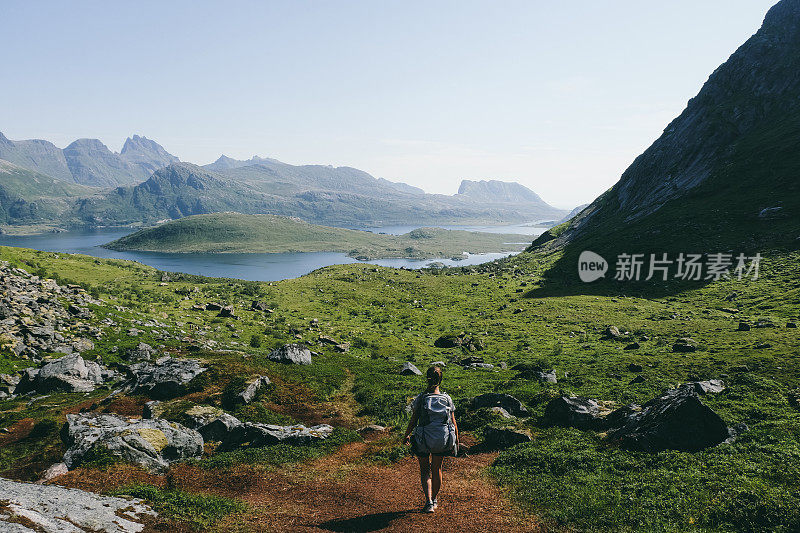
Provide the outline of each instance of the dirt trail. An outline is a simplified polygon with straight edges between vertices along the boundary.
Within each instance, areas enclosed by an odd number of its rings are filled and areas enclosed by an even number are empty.
[[[244,515],[231,516],[216,526],[217,531],[255,531],[412,532],[445,530],[461,532],[501,532],[542,531],[531,518],[522,516],[508,500],[501,490],[484,477],[484,469],[494,458],[495,454],[482,454],[445,460],[444,487],[439,498],[439,509],[433,514],[420,513],[423,499],[419,483],[418,466],[415,458],[407,458],[388,466],[374,464],[361,460],[369,444],[355,443],[343,447],[336,453],[291,470],[271,473],[249,490],[236,494],[251,505],[251,510]]]

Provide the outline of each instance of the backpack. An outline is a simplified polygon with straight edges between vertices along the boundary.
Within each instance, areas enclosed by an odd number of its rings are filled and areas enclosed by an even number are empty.
[[[455,427],[452,421],[452,403],[448,396],[444,394],[425,393],[420,402],[417,425],[412,434],[412,446],[415,453],[420,455],[433,454],[456,456],[458,451],[458,445]]]

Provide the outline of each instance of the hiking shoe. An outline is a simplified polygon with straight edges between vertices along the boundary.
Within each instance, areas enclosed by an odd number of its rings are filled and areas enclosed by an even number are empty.
[[[438,508],[438,498],[435,498],[433,501],[433,508],[434,510]]]
[[[428,501],[422,511],[424,513],[433,513],[435,509],[435,506],[433,501]]]

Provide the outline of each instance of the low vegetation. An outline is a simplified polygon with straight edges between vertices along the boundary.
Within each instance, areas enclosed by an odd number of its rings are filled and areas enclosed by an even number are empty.
[[[194,253],[269,253],[292,252],[341,252],[362,260],[397,257],[417,259],[462,257],[463,252],[475,253],[519,251],[525,247],[529,237],[523,235],[470,232],[437,228],[420,228],[402,235],[390,235],[310,224],[299,219],[274,215],[246,215],[235,212],[192,216],[136,232],[105,245],[109,249],[161,252]]]

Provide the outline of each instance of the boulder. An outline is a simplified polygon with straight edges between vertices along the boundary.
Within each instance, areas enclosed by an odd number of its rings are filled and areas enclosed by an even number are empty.
[[[599,425],[601,420],[600,413],[600,406],[596,400],[574,396],[562,396],[552,400],[546,405],[543,420],[544,424],[550,426],[572,427],[580,429],[591,429],[595,428]]]
[[[234,399],[234,403],[239,404],[249,404],[255,397],[259,390],[271,384],[269,377],[265,376],[259,376],[254,379],[249,381],[246,385],[245,389],[236,395]]]
[[[331,426],[324,424],[308,427],[303,425],[285,426],[247,422],[233,428],[226,439],[220,445],[220,450],[230,450],[243,447],[258,447],[282,443],[298,445],[305,445],[321,441],[329,437],[335,429]]]
[[[673,345],[673,352],[682,353],[691,353],[697,351],[697,343],[693,339],[686,337],[677,340]]]
[[[224,306],[219,310],[218,317],[236,318],[235,310],[233,306]]]
[[[398,372],[402,375],[416,375],[420,376],[422,373],[415,365],[409,362],[405,362]]]
[[[17,395],[33,391],[43,394],[56,391],[73,392],[89,392],[94,390],[96,386],[115,377],[115,373],[95,362],[84,360],[79,354],[72,354],[46,363],[39,369],[26,369],[14,391]]]
[[[484,438],[483,445],[486,449],[495,450],[505,449],[518,444],[531,441],[531,436],[526,433],[509,428],[498,428],[489,426],[484,429]]]
[[[442,335],[434,341],[434,346],[438,348],[461,348],[467,351],[477,351],[485,349],[483,343],[479,340],[463,332],[457,335]]]
[[[150,471],[163,472],[168,468],[170,463],[202,455],[203,449],[203,437],[196,431],[185,427],[177,423],[159,419],[128,419],[115,414],[82,413],[67,415],[67,423],[63,431],[63,437],[68,448],[64,456],[64,463],[71,469],[76,467],[91,450],[104,450],[125,461],[142,466]]]
[[[615,419],[608,438],[618,442],[624,449],[649,452],[657,452],[668,449],[690,452],[694,452],[719,444],[732,436],[728,428],[716,413],[702,403],[694,387],[686,386],[666,391],[663,395],[644,404],[639,411],[632,411]]]
[[[474,363],[468,366],[465,368],[472,369],[490,370],[494,369],[494,365],[487,363]]]
[[[207,369],[201,366],[200,361],[187,359],[178,359],[170,357],[164,357],[154,363],[144,362],[131,365],[129,371],[132,375],[132,392],[136,394],[146,394],[154,399],[163,400],[180,396],[186,393],[186,387],[189,382]]]
[[[617,340],[623,337],[618,327],[613,325],[606,327],[603,333],[603,337],[607,339]]]
[[[643,367],[638,364],[632,363],[627,366],[627,370],[631,372],[637,373],[642,371]]]
[[[147,361],[151,360],[153,356],[157,354],[157,350],[148,344],[141,341],[136,347],[131,349],[126,352],[125,358],[130,361]]]
[[[515,418],[509,412],[504,409],[505,408],[495,406],[495,407],[490,408],[490,412],[495,415],[505,419]]]
[[[195,428],[202,436],[205,442],[220,442],[226,440],[234,429],[242,425],[241,421],[235,417],[227,413],[222,413],[217,416],[210,419],[204,419],[204,423],[200,424]]]
[[[787,328],[793,329],[797,329],[798,325],[794,322],[787,322],[786,327]]]
[[[726,389],[725,383],[722,380],[712,379],[711,380],[701,381],[684,384],[682,387],[686,387],[694,390],[699,395],[704,395],[710,393],[719,393]]]
[[[750,331],[751,327],[748,323],[744,322],[739,322],[738,327],[738,331]]]
[[[7,395],[11,395],[15,393],[16,386],[20,383],[20,377],[15,375],[7,374],[0,374],[0,393],[4,393]]]
[[[0,478],[0,493],[3,503],[0,509],[0,531],[11,533],[45,532],[50,533],[76,533],[83,532],[106,533],[138,533],[144,529],[143,520],[157,516],[156,512],[140,500],[105,496],[76,489],[62,487],[55,485],[44,485],[12,481]]]
[[[224,306],[218,303],[214,302],[210,302],[206,304],[205,305],[205,310],[212,311],[218,311],[222,310]]]
[[[257,311],[268,312],[272,312],[272,311],[269,307],[268,303],[264,301],[260,301],[254,300],[251,305],[251,310]]]
[[[306,365],[312,363],[311,357],[311,353],[308,348],[300,344],[286,344],[272,351],[268,356],[270,360],[286,364],[297,364]]]
[[[41,477],[37,482],[37,483],[41,484],[61,475],[66,474],[69,470],[65,463],[61,462],[52,465],[43,473]]]
[[[501,393],[488,393],[477,396],[470,403],[472,409],[500,407],[515,417],[525,417],[529,416],[529,412],[520,400],[510,395]]]

